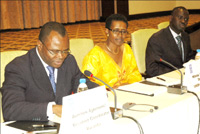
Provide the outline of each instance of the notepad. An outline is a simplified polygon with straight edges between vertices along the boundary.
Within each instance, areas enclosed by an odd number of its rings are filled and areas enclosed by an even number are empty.
[[[57,132],[57,127],[49,127],[41,128],[43,127],[39,128],[34,128],[33,126],[34,124],[38,124],[42,125],[41,124],[47,125],[51,124],[50,125],[54,124],[53,125],[59,126],[59,125],[50,121],[45,122],[43,121],[37,121],[39,122],[35,121],[18,121],[11,123],[7,124],[7,126],[13,127],[19,129],[24,130],[28,132],[39,133],[43,133],[47,132],[49,133],[56,134]]]
[[[156,96],[163,93],[167,92],[167,88],[163,86],[157,86],[148,84],[144,84],[139,82],[134,82],[136,83],[131,84],[118,87],[117,91],[118,90],[123,91],[130,92],[143,95],[152,96]]]

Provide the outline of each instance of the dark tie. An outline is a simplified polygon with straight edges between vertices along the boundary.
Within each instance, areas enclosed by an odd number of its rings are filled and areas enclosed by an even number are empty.
[[[47,66],[47,68],[49,71],[49,77],[53,90],[55,94],[56,92],[56,86],[54,74],[54,68],[50,66]]]
[[[181,38],[182,37],[178,36],[176,38],[178,42],[177,44],[182,58],[183,63],[184,61],[184,55],[182,51],[182,45],[181,41],[182,43]]]

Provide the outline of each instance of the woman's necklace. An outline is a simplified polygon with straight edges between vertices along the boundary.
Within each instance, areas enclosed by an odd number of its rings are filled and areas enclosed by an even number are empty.
[[[119,53],[119,48],[117,52],[111,51],[111,50],[106,44],[106,48],[112,53],[116,55]]]

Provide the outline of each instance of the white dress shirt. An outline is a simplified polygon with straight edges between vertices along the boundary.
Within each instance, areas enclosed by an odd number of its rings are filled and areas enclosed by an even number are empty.
[[[171,29],[169,25],[169,28],[176,43],[178,46],[178,39],[177,41],[176,37],[179,36],[181,37],[181,33],[179,34],[178,34]],[[184,56],[184,49],[183,42],[181,40],[181,44],[182,48],[181,46],[182,52],[183,58]]]
[[[47,116],[49,120],[52,120],[54,118],[55,114],[53,114],[53,108],[52,110],[53,105],[57,105],[56,104],[55,102],[49,102],[47,106]],[[44,67],[48,76],[49,76],[49,72],[47,68],[47,66],[50,66],[44,62],[40,56],[38,51],[38,47],[36,47],[36,52]],[[57,83],[57,78],[58,70],[59,69],[55,68],[54,73],[55,79],[55,83]]]

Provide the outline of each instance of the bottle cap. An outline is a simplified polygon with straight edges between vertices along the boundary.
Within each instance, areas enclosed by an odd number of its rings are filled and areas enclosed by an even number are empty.
[[[195,50],[197,51],[198,54],[200,51],[200,49]]]
[[[81,83],[86,83],[86,79],[84,78],[82,78],[78,81]]]

